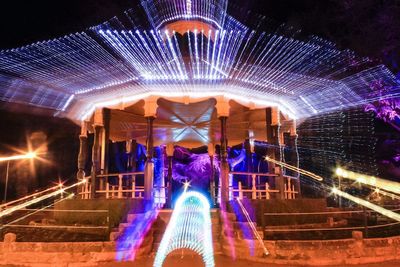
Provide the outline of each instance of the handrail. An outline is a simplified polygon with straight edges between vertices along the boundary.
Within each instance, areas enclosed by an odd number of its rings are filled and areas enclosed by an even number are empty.
[[[5,227],[24,228],[47,228],[62,229],[66,228],[81,229],[107,229],[110,227],[106,226],[87,226],[61,225],[20,225],[6,224],[2,226]]]
[[[339,214],[344,214],[363,213],[365,212],[370,213],[377,213],[376,211],[370,210],[365,211],[361,210],[354,210],[352,211],[335,211],[317,212],[306,212],[288,213],[264,213],[264,215],[269,216],[290,216],[295,215],[293,216],[304,215],[320,215]],[[395,210],[390,210],[393,211],[400,211],[400,209],[393,209]]]
[[[121,176],[138,175],[142,175],[145,173],[143,172],[129,172],[127,173],[118,173],[106,174],[102,174],[96,175],[97,178],[112,177],[117,176]]]
[[[287,175],[283,175],[283,177],[295,180],[299,180],[299,178],[297,177]]]
[[[298,212],[290,213],[286,212],[280,213],[265,213],[262,205],[262,225],[262,229],[264,233],[264,239],[267,237],[265,233],[299,232],[304,232],[327,231],[332,231],[355,230],[363,230],[366,236],[368,236],[368,229],[377,229],[387,227],[400,225],[400,222],[391,222],[384,224],[368,225],[367,220],[367,216],[371,216],[371,213],[375,212],[371,210],[354,210],[334,211],[312,212]],[[364,214],[364,225],[360,226],[334,227],[325,227],[322,225],[318,228],[301,228],[291,227],[287,226],[287,228],[274,228],[270,226],[265,226],[265,220],[266,216],[288,216],[311,215],[334,215],[337,214]],[[394,209],[391,211],[396,211],[400,210],[400,209]]]
[[[336,231],[343,230],[363,230],[367,227],[363,226],[356,226],[352,227],[343,227],[333,228],[335,227],[327,228],[288,228],[270,229],[267,228],[263,230],[266,232],[298,232],[317,231],[333,231],[338,230]],[[385,224],[379,225],[369,226],[366,228],[370,229],[373,229],[386,227],[400,224],[400,222],[396,222],[392,223]]]
[[[64,210],[53,209],[50,209],[46,210],[39,210],[42,212],[72,212],[83,213],[81,212],[90,213],[106,213],[109,211],[107,210],[66,210],[68,209]],[[36,211],[39,209],[20,209],[23,211]]]
[[[347,230],[361,230],[366,228],[363,226],[354,226],[356,227],[352,227],[330,228],[289,228],[281,229],[283,228],[277,229],[269,229],[267,228],[263,230],[266,232],[299,232],[318,231],[322,231]]]
[[[244,172],[229,172],[229,174],[236,175],[253,175],[265,177],[275,177],[279,176],[276,174],[264,173],[260,173]]]

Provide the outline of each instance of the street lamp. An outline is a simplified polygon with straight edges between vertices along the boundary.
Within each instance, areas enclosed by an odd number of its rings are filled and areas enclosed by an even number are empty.
[[[0,162],[4,162],[5,161],[7,162],[6,173],[5,186],[4,199],[4,203],[6,202],[7,198],[7,194],[9,175],[9,169],[10,161],[26,159],[33,159],[37,157],[37,154],[34,152],[29,152],[25,154],[24,154],[6,157],[0,157]]]

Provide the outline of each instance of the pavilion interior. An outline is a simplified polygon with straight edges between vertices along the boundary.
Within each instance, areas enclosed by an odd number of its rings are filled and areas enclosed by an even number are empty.
[[[155,146],[165,145],[170,143],[188,148],[194,148],[210,144],[219,144],[221,137],[221,129],[216,107],[216,100],[212,98],[193,103],[188,104],[171,101],[160,97],[157,101],[157,110],[153,133]],[[235,145],[243,143],[246,139],[250,139],[260,141],[267,141],[267,132],[266,109],[251,109],[232,100],[229,103],[229,115],[227,125],[227,137],[230,145]],[[132,140],[142,144],[146,144],[147,134],[147,120],[145,116],[145,101],[141,100],[123,109],[111,109],[110,114],[109,137],[113,142]],[[288,133],[292,130],[294,121],[280,113],[281,134]],[[93,125],[95,120],[93,115],[88,125]]]

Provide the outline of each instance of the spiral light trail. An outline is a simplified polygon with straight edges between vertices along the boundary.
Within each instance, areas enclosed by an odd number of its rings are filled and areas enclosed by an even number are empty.
[[[164,261],[169,253],[178,249],[190,249],[202,256],[204,263],[206,267],[215,267],[214,258],[212,236],[212,228],[210,214],[210,206],[207,198],[198,192],[190,191],[185,191],[179,198],[176,203],[171,219],[164,234],[154,262],[154,267],[159,267],[163,266]]]

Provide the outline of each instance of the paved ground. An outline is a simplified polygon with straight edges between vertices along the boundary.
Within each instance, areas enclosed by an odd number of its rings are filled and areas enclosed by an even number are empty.
[[[215,256],[215,263],[216,267],[305,267],[298,265],[281,265],[261,263],[257,263],[246,261],[233,261],[227,257],[223,256]],[[200,257],[194,256],[189,256],[181,257],[176,256],[172,257],[169,257],[164,264],[163,267],[205,267]],[[147,258],[143,258],[134,262],[126,263],[115,263],[99,264],[98,267],[153,267],[154,257],[149,257]],[[396,262],[388,262],[384,263],[372,264],[352,265],[330,266],[331,267],[354,267],[358,266],[365,267],[400,267],[400,261]],[[0,265],[0,267],[21,267],[23,266],[11,265]]]
[[[227,257],[221,256],[216,256],[215,261],[216,267],[284,267],[282,266],[289,267],[293,265],[275,265],[263,263],[257,263],[245,261],[233,261]],[[184,257],[169,257],[166,261],[163,267],[205,267],[200,257],[194,256],[186,256]],[[134,267],[138,266],[143,267],[152,267],[154,260],[153,256],[148,258],[141,259],[132,263],[118,263],[102,264],[98,266],[105,267]],[[397,262],[391,262],[375,264],[353,265],[348,266],[377,267],[400,267],[400,261]],[[333,266],[336,267],[346,267],[342,265],[340,266]],[[300,267],[299,265],[295,265],[292,267]]]

